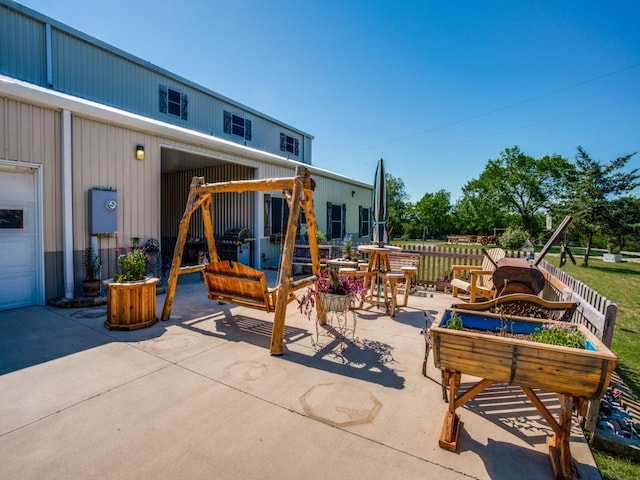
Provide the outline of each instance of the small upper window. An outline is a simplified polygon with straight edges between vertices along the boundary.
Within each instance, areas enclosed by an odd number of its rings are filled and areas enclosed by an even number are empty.
[[[281,132],[280,137],[280,150],[298,156],[299,154],[299,140],[292,137]]]
[[[187,95],[171,88],[169,88],[163,85],[160,85],[159,92],[159,110],[164,113],[179,117],[185,120],[188,120],[188,112],[187,108],[188,104],[188,100]]]
[[[241,116],[224,111],[224,133],[231,134],[238,136],[250,141],[252,139],[251,124],[251,120],[245,118]]]
[[[235,135],[239,136],[244,137],[245,133],[245,123],[244,118],[240,117],[236,115],[232,115],[232,133]]]
[[[168,113],[176,116],[180,116],[181,110],[181,93],[171,89],[168,89]]]

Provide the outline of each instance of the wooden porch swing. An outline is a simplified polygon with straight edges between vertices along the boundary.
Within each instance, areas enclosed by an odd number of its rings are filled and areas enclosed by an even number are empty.
[[[320,270],[319,254],[316,236],[317,225],[313,208],[312,193],[315,188],[315,183],[306,167],[298,166],[294,177],[222,182],[206,184],[203,177],[193,177],[184,214],[181,220],[168,281],[167,290],[161,318],[167,321],[170,317],[178,276],[185,273],[202,272],[207,286],[209,299],[275,313],[271,337],[270,352],[273,356],[283,354],[285,320],[287,304],[295,298],[292,292],[311,284],[316,277],[311,276],[296,281],[292,281],[292,260],[301,207],[305,212],[312,267],[313,272]],[[216,193],[269,191],[282,190],[290,211],[284,240],[277,287],[268,289],[264,272],[232,261],[220,260],[217,253],[210,213],[211,195]],[[181,266],[183,252],[192,215],[200,207],[210,264]]]

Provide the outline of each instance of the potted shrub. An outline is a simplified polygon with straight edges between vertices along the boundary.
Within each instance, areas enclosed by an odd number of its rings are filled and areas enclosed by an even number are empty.
[[[135,249],[126,252],[118,257],[118,263],[121,269],[121,273],[113,275],[113,282],[128,282],[142,280],[146,271],[145,255],[142,249]]]
[[[362,279],[351,276],[341,275],[337,272],[333,270],[329,271],[325,269],[316,273],[316,278],[312,284],[303,295],[297,298],[299,310],[310,318],[314,308],[318,310],[318,318],[322,321],[324,318],[324,312],[332,311],[343,312],[348,310],[353,300],[360,298],[365,292],[365,290]]]
[[[145,277],[146,267],[145,254],[143,249],[129,250],[118,257],[121,273],[113,275],[113,278],[104,282],[107,286],[107,319],[104,324],[108,328],[114,330],[132,330],[147,327],[154,324],[159,320],[156,316],[156,285],[160,278],[150,277]]]
[[[94,250],[92,246],[88,246],[83,253],[83,264],[85,275],[85,277],[82,283],[84,294],[87,297],[93,297],[98,296],[100,288],[100,283],[99,276],[102,265],[102,261]]]
[[[343,258],[348,260],[351,259],[352,249],[353,245],[352,243],[352,239],[350,234],[346,234],[343,240],[342,253]]]
[[[608,253],[603,254],[603,262],[617,263],[622,262],[622,257],[620,253],[620,248],[612,241],[608,241],[607,247]]]

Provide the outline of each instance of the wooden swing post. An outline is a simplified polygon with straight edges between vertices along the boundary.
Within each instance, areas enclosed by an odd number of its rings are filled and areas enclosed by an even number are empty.
[[[176,243],[167,286],[167,291],[163,308],[161,319],[165,321],[169,320],[176,288],[178,277],[181,273],[181,269],[182,257],[188,231],[190,221],[193,213],[206,199],[199,196],[198,190],[204,183],[204,177],[193,177],[190,187],[184,214],[180,222]],[[208,213],[202,217],[208,217]],[[209,217],[209,225],[211,223]]]
[[[270,352],[273,355],[282,355],[284,342],[284,328],[288,294],[289,296],[292,272],[292,262],[296,236],[299,219],[301,199],[303,194],[303,187],[301,181],[297,175],[293,183],[290,206],[290,212],[288,220],[285,238],[281,255],[281,266],[279,276],[278,292],[271,339]]]

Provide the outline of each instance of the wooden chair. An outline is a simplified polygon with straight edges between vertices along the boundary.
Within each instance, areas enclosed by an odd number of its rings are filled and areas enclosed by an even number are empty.
[[[222,303],[229,303],[274,313],[276,306],[278,288],[268,288],[266,280],[265,273],[242,264],[226,260],[208,263],[204,268],[203,273],[208,292],[208,297],[212,300],[216,300]],[[287,300],[287,304],[295,299],[294,291],[310,284],[314,277],[311,277],[292,282]]]
[[[495,290],[492,277],[494,270],[495,272],[497,262],[506,256],[506,252],[500,248],[493,248],[486,251],[483,248],[484,259],[481,266],[465,265],[453,265],[453,276],[451,283],[453,289],[452,296],[457,297],[459,290],[467,291],[470,295],[470,302],[474,303],[479,296],[488,299],[493,299],[495,296]],[[468,272],[468,281],[461,277],[461,272]]]
[[[415,289],[414,282],[417,276],[421,257],[419,253],[407,252],[392,252],[389,256],[390,266],[391,272],[398,272],[402,273],[402,277],[400,279],[404,285],[404,290],[403,301],[399,306],[407,306],[409,293]]]

